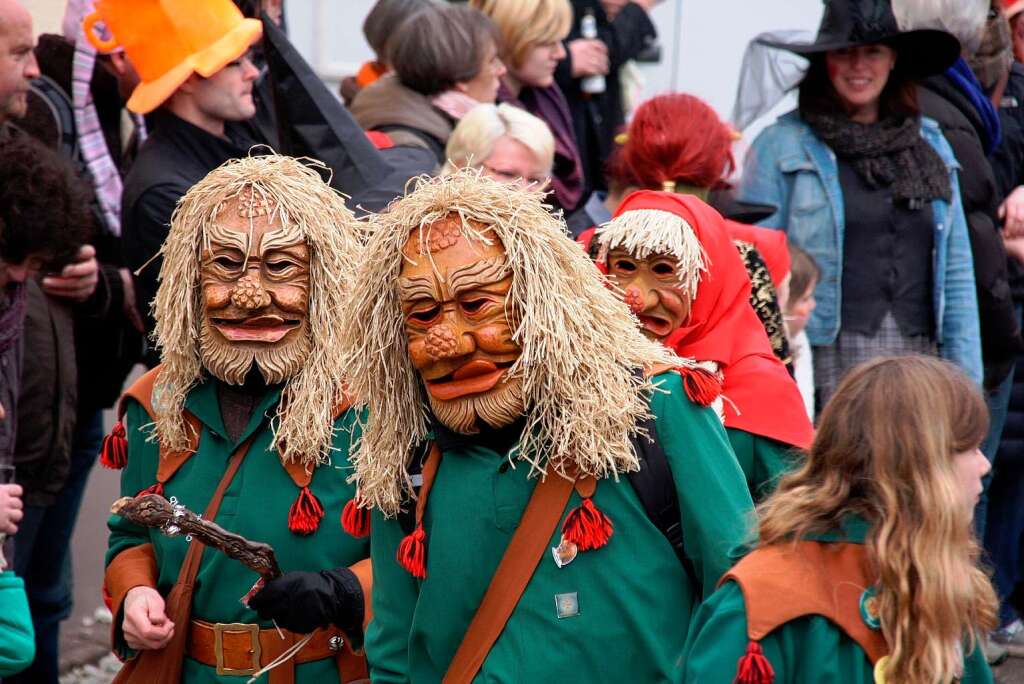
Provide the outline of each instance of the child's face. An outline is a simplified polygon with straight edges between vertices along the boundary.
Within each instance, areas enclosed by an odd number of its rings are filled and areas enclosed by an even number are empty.
[[[968,451],[953,455],[953,464],[963,503],[971,512],[976,505],[983,490],[982,479],[991,469],[991,464],[978,447]]]
[[[785,319],[790,335],[794,336],[803,331],[807,324],[809,317],[816,306],[816,302],[813,295],[817,282],[816,280],[811,282],[806,291],[799,296],[792,297],[789,302],[785,314]]]

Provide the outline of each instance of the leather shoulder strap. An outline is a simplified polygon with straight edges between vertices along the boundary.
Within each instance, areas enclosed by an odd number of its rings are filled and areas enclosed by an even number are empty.
[[[574,486],[574,482],[553,473],[537,484],[516,530],[457,651],[447,670],[442,684],[470,684],[480,668],[515,608],[546,551],[553,531],[561,518]]]
[[[820,615],[828,619],[859,644],[873,664],[890,651],[881,630],[870,628],[861,616],[860,600],[865,589],[874,583],[863,545],[851,543],[825,543],[804,541],[794,545],[775,545],[758,549],[750,553],[722,578],[720,584],[730,580],[737,582],[742,591],[747,614],[749,639],[757,642],[778,627],[797,618],[809,615]]]

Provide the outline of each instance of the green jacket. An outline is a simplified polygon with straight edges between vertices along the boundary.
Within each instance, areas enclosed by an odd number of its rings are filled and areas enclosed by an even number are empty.
[[[873,666],[862,648],[836,625],[822,615],[811,615],[792,620],[775,630],[759,641],[775,672],[774,684],[821,684],[825,683],[874,684]],[[695,614],[685,652],[685,682],[696,684],[731,682],[736,677],[738,660],[745,654],[748,645],[746,605],[739,584],[729,581],[699,607]],[[993,678],[980,647],[965,656],[962,684],[992,684]],[[843,531],[811,537],[824,542],[837,541],[864,543],[869,527],[863,520],[851,519]]]
[[[343,505],[354,495],[354,486],[345,482],[350,472],[347,453],[356,412],[350,409],[337,418],[332,462],[315,469],[309,488],[322,503],[325,514],[316,531],[307,537],[288,531],[288,511],[300,492],[275,453],[268,450],[272,436],[269,417],[275,414],[281,391],[270,389],[257,406],[248,425],[235,443],[228,442],[217,398],[216,381],[206,381],[187,395],[185,407],[202,422],[199,447],[165,486],[165,497],[173,497],[190,509],[201,514],[222,477],[232,451],[253,433],[257,435],[224,497],[214,522],[251,540],[271,544],[283,572],[350,566],[369,556],[369,541],[348,536],[339,526]],[[220,552],[205,549],[195,587],[192,618],[221,623],[260,623],[263,628],[273,627],[239,602],[258,579],[258,575]],[[182,537],[168,537],[155,530],[143,529],[113,515],[109,520],[110,536],[106,560],[108,565],[122,551],[141,544],[153,543],[158,571],[157,589],[166,596],[177,577],[189,543]],[[141,406],[131,399],[125,417],[128,440],[128,462],[121,476],[121,495],[133,495],[155,483],[158,449],[156,442],[146,442],[146,427],[152,421]],[[297,682],[337,681],[336,665],[332,659],[297,665]],[[238,677],[217,677],[213,668],[186,658],[183,670],[183,682],[237,682]],[[120,614],[116,614],[116,641],[124,647]]]
[[[651,402],[660,441],[668,457],[680,503],[685,548],[697,576],[692,581],[661,532],[652,524],[626,477],[600,481],[592,500],[612,521],[615,531],[606,547],[580,553],[571,563],[558,569],[551,555],[546,553],[475,681],[482,682],[681,681],[681,657],[692,611],[732,564],[752,517],[752,503],[722,426],[713,411],[688,402],[677,373],[667,373],[657,378],[667,392],[654,392]],[[484,447],[470,436],[465,447],[445,449],[423,517],[427,542],[427,579],[418,582],[394,560],[403,532],[399,522],[373,514],[372,555],[374,569],[373,621],[367,631],[366,649],[374,684],[397,682],[440,682],[485,592],[535,486],[522,462],[510,469],[506,455]],[[574,491],[565,512],[581,504]],[[551,548],[559,544],[560,526],[550,538]]]
[[[774,491],[780,479],[799,461],[793,447],[778,441],[735,428],[725,428],[730,444],[738,462],[745,475],[749,490],[754,501],[759,502]]]
[[[33,662],[35,655],[34,631],[23,581],[10,570],[0,573],[0,677],[9,677],[25,669]]]

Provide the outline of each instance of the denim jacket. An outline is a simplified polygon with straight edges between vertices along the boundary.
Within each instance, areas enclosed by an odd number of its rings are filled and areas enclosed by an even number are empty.
[[[778,206],[775,214],[761,222],[765,226],[780,227],[787,232],[788,239],[811,255],[820,267],[821,275],[814,293],[817,304],[805,329],[812,345],[829,345],[834,343],[841,327],[840,321],[845,217],[836,157],[795,111],[785,115],[758,136],[746,158],[739,196],[744,201]],[[982,380],[981,341],[972,256],[965,216],[962,207],[957,173],[960,167],[935,121],[922,117],[921,134],[937,151],[949,170],[953,194],[950,203],[940,199],[931,202],[935,224],[933,248],[933,302],[937,341],[942,357],[955,363],[980,384]]]

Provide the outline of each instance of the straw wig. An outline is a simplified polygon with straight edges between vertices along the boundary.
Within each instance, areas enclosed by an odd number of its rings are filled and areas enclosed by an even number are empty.
[[[201,252],[209,242],[208,233],[227,202],[246,192],[266,203],[282,227],[299,232],[310,250],[310,283],[308,313],[309,354],[301,370],[287,381],[273,423],[274,439],[270,449],[278,449],[282,462],[301,462],[310,467],[328,460],[333,436],[333,412],[344,396],[338,338],[340,314],[349,285],[348,269],[356,262],[363,227],[313,166],[321,166],[319,162],[307,163],[287,156],[265,155],[228,161],[195,185],[181,198],[172,218],[169,236],[161,249],[163,261],[153,310],[156,323],[154,336],[161,355],[162,369],[154,395],[156,434],[161,444],[173,451],[187,448],[188,438],[182,413],[186,395],[203,377],[199,340],[204,311],[200,274]]]
[[[358,443],[350,453],[363,507],[377,507],[387,516],[395,515],[412,488],[406,465],[414,447],[427,436],[427,408],[420,378],[410,361],[397,281],[403,262],[402,248],[414,229],[425,239],[432,223],[451,215],[460,217],[463,236],[489,243],[494,235],[502,242],[513,277],[506,312],[521,355],[507,373],[522,381],[527,417],[521,440],[509,458],[529,462],[531,475],[545,476],[552,470],[567,478],[571,470],[604,478],[640,468],[630,441],[639,420],[649,416],[648,393],[653,387],[638,370],[660,364],[681,365],[668,349],[646,339],[625,304],[616,296],[579,246],[566,237],[563,224],[549,213],[537,192],[513,188],[482,176],[477,170],[463,169],[443,178],[420,178],[414,191],[393,204],[389,212],[374,218],[374,227],[357,272],[341,335],[352,392],[370,408]]]

